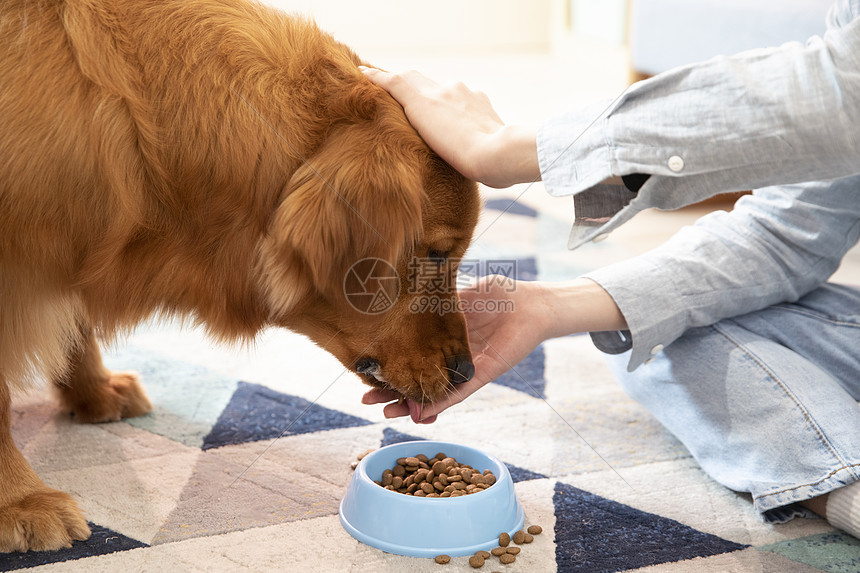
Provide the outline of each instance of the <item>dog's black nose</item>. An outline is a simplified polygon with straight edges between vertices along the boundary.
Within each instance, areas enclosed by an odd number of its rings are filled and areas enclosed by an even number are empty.
[[[374,375],[379,371],[380,365],[378,361],[374,359],[365,357],[360,359],[356,362],[355,367],[356,371],[361,374],[365,374]]]
[[[474,366],[468,355],[457,355],[446,358],[446,362],[449,372],[449,381],[453,384],[460,384],[468,381],[473,377],[475,370]]]

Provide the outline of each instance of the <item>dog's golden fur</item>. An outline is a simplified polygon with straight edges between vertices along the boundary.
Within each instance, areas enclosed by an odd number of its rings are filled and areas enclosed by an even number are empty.
[[[72,498],[44,486],[15,447],[10,434],[10,392],[44,376],[56,383],[62,403],[81,421],[106,421],[147,413],[151,407],[134,374],[111,373],[102,366],[96,336],[108,339],[153,315],[188,317],[205,326],[214,338],[225,341],[250,340],[266,326],[282,326],[306,334],[352,369],[365,356],[380,364],[364,381],[389,387],[418,400],[437,399],[450,389],[451,360],[468,361],[468,346],[462,314],[414,312],[409,281],[401,281],[399,296],[388,312],[372,316],[353,309],[344,295],[344,279],[351,264],[372,256],[391,263],[403,279],[409,275],[409,258],[445,254],[438,271],[447,288],[435,295],[455,303],[454,274],[477,220],[477,189],[435,156],[421,141],[394,100],[362,77],[357,56],[310,23],[245,0],[4,0],[0,11],[0,285],[0,551],[59,548],[90,533]]]

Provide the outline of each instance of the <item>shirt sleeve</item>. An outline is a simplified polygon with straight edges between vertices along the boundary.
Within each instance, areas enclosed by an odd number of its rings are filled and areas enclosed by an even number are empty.
[[[538,133],[538,152],[544,184],[552,195],[573,194],[577,213],[569,245],[573,248],[612,230],[645,208],[675,209],[724,191],[762,188],[740,201],[731,213],[714,213],[682,231],[663,246],[637,258],[586,275],[609,292],[627,320],[631,332],[591,334],[598,346],[610,352],[632,347],[630,371],[689,329],[786,301],[793,301],[827,280],[846,251],[857,242],[860,213],[860,139],[860,18],[860,0],[838,1],[829,15],[828,31],[823,37],[684,67],[636,84],[603,108],[568,114],[544,125]],[[610,177],[637,174],[651,175],[638,193],[599,183]]]
[[[763,188],[739,200],[731,212],[716,211],[680,231],[663,245],[636,258],[599,269],[584,275],[599,284],[611,295],[627,321],[630,333],[623,338],[633,350],[627,367],[631,371],[683,334],[687,329],[706,325],[783,302],[795,301],[821,284],[837,269],[843,256],[860,239],[860,175],[840,180]],[[594,333],[593,337],[599,348],[611,351],[616,334]]]
[[[840,178],[857,173],[860,142],[860,26],[860,0],[844,0],[836,4],[828,16],[828,30],[823,37],[813,37],[805,44],[796,42],[770,49],[754,50],[672,70],[631,86],[610,104],[557,117],[541,126],[538,136],[538,153],[542,178],[549,193],[556,196],[583,193],[610,177],[637,173],[653,175],[631,206],[640,210],[648,206],[671,210],[722,192],[752,189],[771,185]]]

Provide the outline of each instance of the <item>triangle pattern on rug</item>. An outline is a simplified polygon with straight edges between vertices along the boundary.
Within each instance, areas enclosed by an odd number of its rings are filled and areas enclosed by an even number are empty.
[[[639,510],[562,483],[556,483],[554,490],[556,557],[559,572],[572,573],[596,573],[621,571],[737,551],[748,547],[694,529],[671,519]]]
[[[536,257],[514,257],[502,259],[502,258],[473,261],[470,274],[477,277],[489,275],[498,275],[502,277],[518,280],[532,281],[537,280],[538,276],[537,261]],[[510,288],[514,288],[513,283]]]
[[[531,281],[538,280],[537,258],[533,257],[499,257],[491,259],[487,258],[462,259],[458,268],[458,285],[467,285],[481,277],[492,275],[497,275],[498,279],[504,288],[515,289],[515,283],[507,279]]]
[[[394,444],[412,441],[425,441],[426,438],[414,436],[412,435],[400,432],[389,427],[383,429],[383,436],[379,447],[383,447]]]
[[[240,381],[232,397],[208,435],[203,440],[202,450],[225,446],[306,433],[359,426],[370,425],[370,421],[335,410],[323,407],[300,397],[277,392],[264,386]]]
[[[811,566],[824,571],[839,573],[851,573],[860,571],[860,541],[843,532],[837,530],[831,532],[787,540],[755,548],[759,550],[779,554],[793,561]]]
[[[494,382],[512,389],[517,390],[536,398],[543,398],[546,382],[544,378],[545,356],[543,346],[539,345],[525,358],[511,369],[497,378]]]
[[[147,395],[154,406],[152,415],[124,419],[127,424],[168,438],[198,449],[236,390],[237,382],[235,378],[231,378],[197,365],[165,357],[148,349],[129,346],[105,354],[105,365],[109,368],[120,370],[133,370],[140,373]]]
[[[493,210],[500,211],[504,214],[510,214],[531,217],[537,217],[538,213],[535,209],[524,204],[514,199],[502,198],[500,199],[489,199],[484,203],[484,208],[488,210]]]
[[[88,523],[91,530],[91,537],[84,541],[75,541],[71,547],[53,551],[47,551],[3,554],[0,560],[0,572],[22,569],[102,555],[149,546],[147,544],[125,536],[104,527],[92,523]]]
[[[548,476],[522,468],[506,462],[503,462],[507,467],[514,483],[538,479],[544,479]]]

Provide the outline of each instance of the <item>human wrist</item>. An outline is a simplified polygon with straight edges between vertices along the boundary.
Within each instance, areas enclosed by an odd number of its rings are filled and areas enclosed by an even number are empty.
[[[478,181],[490,187],[503,188],[519,183],[533,182],[541,179],[537,154],[536,135],[537,131],[535,127],[524,125],[506,125],[487,138],[487,144],[483,148],[476,162],[478,166]]]
[[[609,293],[594,281],[584,278],[580,278],[570,281],[551,283],[537,283],[541,308],[539,313],[543,318],[543,327],[546,338],[560,337],[576,333],[606,331],[627,329],[626,321]]]

